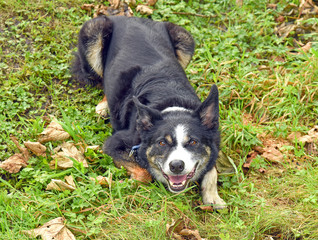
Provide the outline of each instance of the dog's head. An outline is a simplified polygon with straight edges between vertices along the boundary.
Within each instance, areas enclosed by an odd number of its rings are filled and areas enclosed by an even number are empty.
[[[215,163],[218,153],[220,138],[218,129],[219,123],[218,90],[214,84],[207,99],[195,110],[190,110],[179,107],[170,107],[160,112],[150,108],[140,103],[136,98],[134,99],[137,109],[137,127],[142,141],[141,146],[138,152],[138,160],[140,165],[148,169],[155,179],[164,183],[168,186],[169,190],[173,192],[179,192],[185,189],[190,181],[198,180],[205,172],[212,168]]]

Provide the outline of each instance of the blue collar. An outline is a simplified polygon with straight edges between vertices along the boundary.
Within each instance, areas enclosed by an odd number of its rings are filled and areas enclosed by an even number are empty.
[[[139,149],[141,145],[141,144],[137,145],[136,145],[132,147],[130,151],[129,156],[130,157],[134,155],[136,156],[138,148]]]

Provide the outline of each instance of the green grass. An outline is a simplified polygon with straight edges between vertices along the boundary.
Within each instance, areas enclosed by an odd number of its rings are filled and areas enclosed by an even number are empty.
[[[318,160],[317,153],[309,155],[305,147],[287,141],[288,135],[293,132],[307,133],[313,126],[318,124],[318,33],[294,35],[285,39],[277,37],[275,33],[276,19],[290,1],[278,0],[277,10],[267,9],[265,1],[244,1],[243,7],[237,7],[234,0],[212,1],[158,1],[152,18],[156,20],[168,20],[181,25],[191,32],[197,42],[195,55],[186,71],[192,84],[203,101],[209,92],[211,84],[216,83],[220,92],[220,108],[223,149],[236,163],[239,171],[237,175],[220,177],[220,194],[229,205],[227,213],[211,213],[200,210],[197,206],[200,195],[196,186],[178,195],[171,194],[160,184],[139,185],[127,177],[124,170],[115,168],[110,158],[98,151],[90,150],[84,154],[89,163],[89,169],[82,169],[78,163],[74,168],[63,170],[51,170],[48,164],[52,158],[32,156],[27,167],[18,173],[12,175],[0,169],[0,239],[29,239],[22,231],[35,228],[57,217],[64,217],[68,228],[74,233],[77,239],[169,239],[166,235],[166,225],[181,217],[189,218],[193,229],[197,229],[204,239],[264,239],[271,236],[275,239],[318,239],[318,189]],[[102,90],[84,89],[72,83],[69,68],[73,53],[76,49],[77,35],[82,24],[93,16],[79,7],[86,2],[82,0],[62,1],[8,1],[0,2],[0,161],[5,160],[19,151],[8,136],[13,135],[20,141],[35,141],[49,122],[50,116],[55,116],[72,136],[69,141],[91,145],[100,145],[111,133],[111,125],[95,115],[95,106],[102,98]],[[254,147],[265,145],[266,139],[278,143],[285,157],[281,164],[270,163],[259,155],[252,164],[248,172],[243,173],[242,166]],[[73,175],[77,190],[60,192],[44,190],[51,179],[62,179],[67,175]],[[309,41],[313,42],[312,48],[306,54],[290,55],[288,47],[294,47],[293,36],[305,43]],[[109,176],[113,179],[111,187],[102,187],[88,179],[98,175]],[[45,144],[49,152],[61,143],[51,142]],[[284,62],[274,61],[276,57],[284,58]],[[258,168],[264,168],[267,172],[259,173]],[[296,169],[295,161],[300,164]]]

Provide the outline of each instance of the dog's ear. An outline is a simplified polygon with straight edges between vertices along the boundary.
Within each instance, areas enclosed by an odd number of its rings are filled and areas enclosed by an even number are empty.
[[[152,109],[145,105],[141,103],[140,102],[137,97],[133,97],[133,100],[137,109],[137,130],[150,130],[156,120],[162,120],[162,117],[160,112],[154,109]]]
[[[217,130],[219,126],[219,104],[218,89],[216,85],[213,85],[207,98],[200,106],[195,112],[196,115],[200,117],[202,124],[209,128],[209,129],[213,129]]]

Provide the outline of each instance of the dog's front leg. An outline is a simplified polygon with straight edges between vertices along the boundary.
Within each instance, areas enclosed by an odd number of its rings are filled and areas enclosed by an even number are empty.
[[[202,181],[201,186],[202,195],[203,203],[207,205],[212,204],[214,209],[221,209],[226,208],[226,204],[222,198],[218,195],[217,186],[217,171],[215,167],[213,167],[213,169],[206,173]]]

